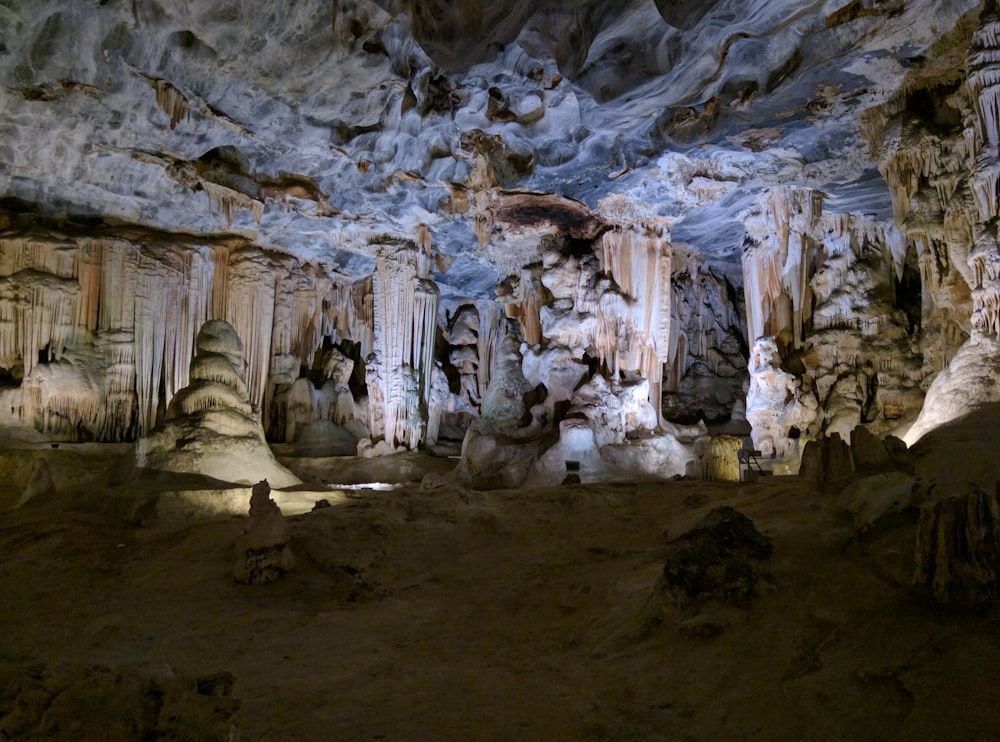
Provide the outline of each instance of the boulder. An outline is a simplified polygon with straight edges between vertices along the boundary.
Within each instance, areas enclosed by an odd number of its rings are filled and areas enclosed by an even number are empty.
[[[6,668],[0,678],[0,738],[23,740],[199,740],[206,742],[230,742],[241,738],[234,716],[241,703],[233,697],[234,678],[227,672],[195,678],[176,675],[170,667],[77,665],[59,664]]]
[[[854,477],[855,468],[851,448],[836,432],[828,436],[822,436],[807,443],[803,452],[799,472],[802,481],[817,491],[828,493],[839,493]]]
[[[714,508],[699,525],[679,538],[670,549],[663,570],[667,594],[679,605],[693,600],[718,598],[737,601],[753,597],[762,574],[758,563],[769,558],[773,549],[771,542],[760,533],[749,518],[729,506]]]

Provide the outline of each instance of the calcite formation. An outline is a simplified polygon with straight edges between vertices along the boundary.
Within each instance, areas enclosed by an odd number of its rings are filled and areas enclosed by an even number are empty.
[[[1000,577],[997,570],[1000,563],[1000,504],[995,491],[984,491],[973,484],[969,493],[941,497],[921,507],[915,550],[916,562],[913,579],[914,585],[922,595],[943,608],[966,610],[982,608],[995,600],[1000,590]]]
[[[141,469],[203,475],[222,482],[249,484],[269,477],[279,488],[299,484],[300,480],[276,461],[266,443],[258,409],[250,401],[244,370],[243,346],[232,326],[222,320],[211,320],[203,325],[198,334],[195,354],[190,367],[190,384],[178,392],[171,401],[162,424],[139,442],[136,451],[136,465]]]
[[[756,450],[768,457],[788,455],[795,441],[808,432],[816,417],[816,401],[811,391],[802,389],[801,380],[780,368],[780,360],[776,340],[772,337],[761,337],[755,342],[749,363],[750,379],[747,401],[746,418],[752,428],[751,437]]]
[[[740,481],[741,475],[739,454],[743,447],[743,440],[727,435],[721,435],[700,439],[700,460],[703,478],[712,481],[727,481],[731,482]]]
[[[295,559],[289,544],[291,537],[290,529],[278,505],[270,497],[271,489],[266,479],[253,485],[249,506],[249,519],[235,547],[236,555],[233,574],[236,581],[251,585],[267,584],[278,579],[295,566]]]
[[[290,10],[267,3],[106,3],[68,8],[54,1],[14,4],[0,13],[0,138],[0,425],[33,428],[49,441],[138,442],[162,425],[189,383],[199,327],[211,319],[228,321],[244,343],[246,396],[270,443],[357,442],[357,452],[372,455],[490,439],[465,451],[516,446],[517,472],[553,476],[559,455],[606,461],[610,447],[637,444],[676,457],[664,470],[685,472],[690,456],[669,423],[751,428],[753,446],[794,471],[803,439],[855,430],[919,438],[935,426],[1000,397],[1000,301],[997,10],[986,2],[840,3],[804,8],[790,0],[704,3],[530,3],[502,0],[485,9],[465,1],[424,5],[403,0],[306,0]]]

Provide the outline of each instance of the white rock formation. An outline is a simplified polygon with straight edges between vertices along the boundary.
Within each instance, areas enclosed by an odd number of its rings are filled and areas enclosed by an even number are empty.
[[[815,420],[817,413],[816,400],[811,391],[802,389],[801,381],[793,375],[781,369],[777,343],[773,337],[757,338],[752,351],[749,364],[750,386],[747,396],[746,418],[752,429],[751,435],[755,449],[765,456],[784,457],[793,452],[793,436],[797,438],[807,433]]]
[[[389,447],[403,445],[413,450],[424,440],[433,373],[433,354],[437,329],[438,289],[428,277],[424,258],[410,245],[380,249],[373,281],[374,300],[375,354],[372,358],[377,368],[371,370],[369,378],[369,427],[374,440],[385,440]]]
[[[183,474],[197,474],[227,483],[250,484],[266,479],[279,488],[300,484],[300,480],[276,461],[266,443],[258,411],[250,401],[244,369],[243,346],[232,326],[222,320],[212,320],[201,326],[196,343],[196,354],[190,365],[191,383],[174,396],[161,426],[136,443],[136,466],[145,469]]]

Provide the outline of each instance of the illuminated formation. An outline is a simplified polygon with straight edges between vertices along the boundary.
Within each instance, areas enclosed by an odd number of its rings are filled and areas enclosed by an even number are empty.
[[[721,433],[741,437],[782,471],[795,471],[805,441],[836,433],[846,441],[857,426],[915,441],[936,425],[1000,397],[1000,251],[1000,77],[997,9],[969,2],[922,9],[851,4],[803,14],[792,30],[782,1],[739,20],[720,8],[606,7],[584,2],[570,41],[565,17],[502,0],[493,20],[471,29],[465,4],[416,15],[397,3],[309,3],[287,24],[269,12],[196,13],[198,29],[173,8],[132,18],[115,7],[68,16],[48,5],[8,11],[17,36],[2,49],[0,97],[0,425],[41,441],[133,443],[161,429],[191,378],[198,332],[207,321],[227,321],[243,344],[246,395],[269,442],[301,452],[325,442],[367,457],[419,450],[458,451],[468,472],[490,470],[483,456],[520,462],[504,481],[558,479],[576,455],[582,477],[612,477],[615,461],[687,475],[697,439]],[[322,26],[325,36],[306,49],[299,29]]]

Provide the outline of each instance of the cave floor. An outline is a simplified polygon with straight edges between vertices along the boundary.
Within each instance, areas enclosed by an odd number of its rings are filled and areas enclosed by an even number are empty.
[[[250,587],[233,582],[233,547],[245,519],[226,517],[133,528],[75,510],[29,507],[0,514],[1,670],[31,662],[163,666],[191,676],[227,670],[235,674],[239,727],[249,740],[887,740],[995,739],[1000,718],[1000,612],[946,615],[915,600],[908,587],[913,561],[913,524],[899,525],[860,541],[831,497],[806,491],[797,478],[769,478],[749,485],[694,482],[571,485],[541,490],[474,492],[447,485],[353,492],[339,504],[290,518],[297,568],[277,583]],[[667,545],[720,505],[730,505],[749,516],[775,546],[757,596],[741,605],[709,600],[678,607],[666,598],[659,583]]]

